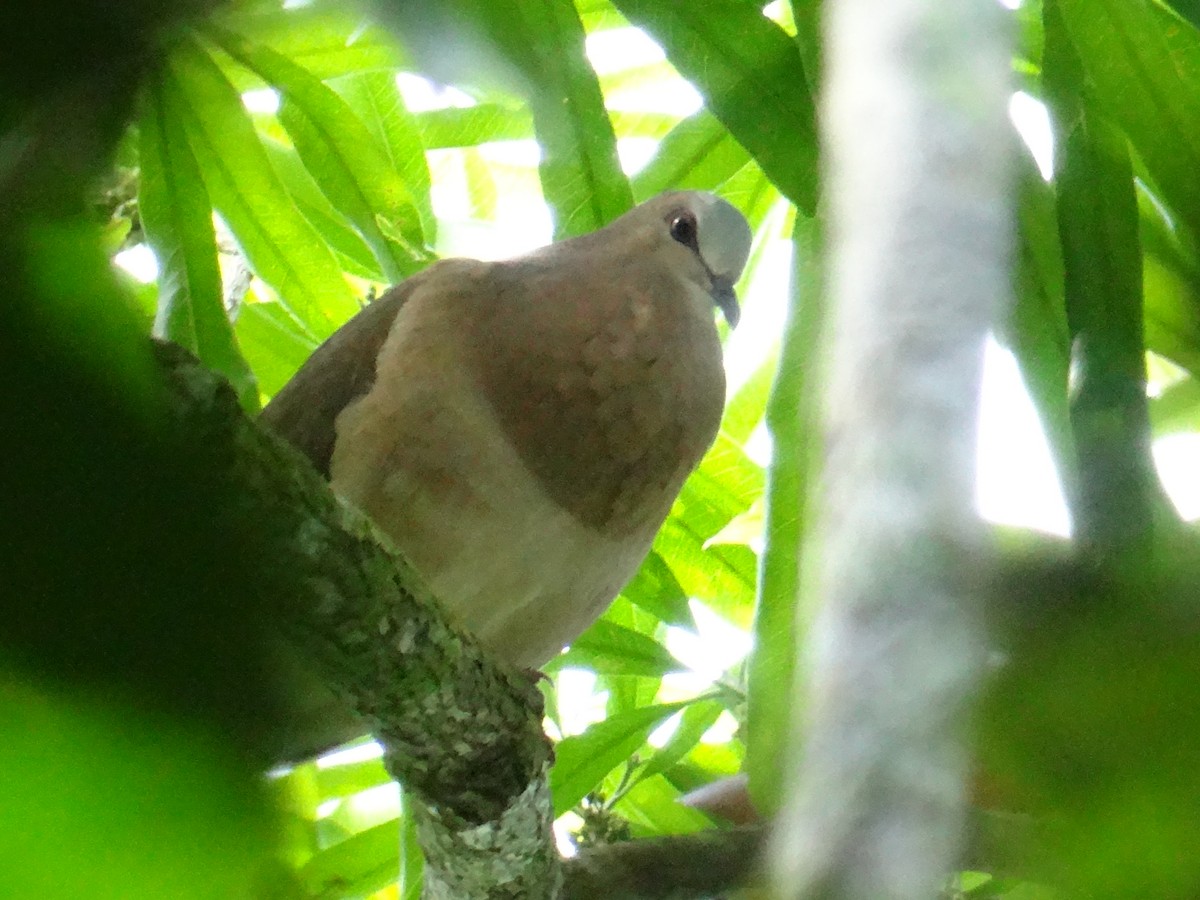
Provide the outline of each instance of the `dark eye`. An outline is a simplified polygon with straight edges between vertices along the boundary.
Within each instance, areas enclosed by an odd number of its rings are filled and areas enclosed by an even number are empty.
[[[673,218],[670,224],[670,231],[672,238],[683,245],[696,248],[696,221],[691,215],[684,213]]]

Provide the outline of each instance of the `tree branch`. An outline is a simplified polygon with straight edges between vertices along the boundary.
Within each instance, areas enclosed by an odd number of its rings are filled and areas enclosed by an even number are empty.
[[[698,900],[744,885],[756,874],[766,833],[762,825],[731,830],[625,842],[589,849],[566,863],[562,900]]]
[[[306,460],[284,442],[243,418],[231,389],[176,347],[158,344],[158,355],[168,377],[179,430],[209,455],[214,473],[238,486],[243,505],[236,514],[258,524],[264,541],[256,549],[256,576],[266,596],[287,599],[276,612],[277,624],[296,651],[289,669],[300,672],[299,658],[379,739],[385,748],[385,766],[419,800],[418,824],[426,856],[426,897],[552,897],[558,888],[559,862],[550,828],[552,817],[547,777],[553,752],[541,728],[541,696],[529,677],[489,659],[470,637],[449,626],[407,563],[363,515],[337,500]]]

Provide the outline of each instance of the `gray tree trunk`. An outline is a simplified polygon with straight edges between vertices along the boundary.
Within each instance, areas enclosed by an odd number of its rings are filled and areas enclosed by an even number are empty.
[[[980,531],[973,505],[976,417],[984,337],[1000,304],[1008,300],[1011,232],[1010,163],[1015,137],[1007,121],[1010,56],[1003,11],[994,0],[827,0],[824,147],[829,226],[829,321],[824,464],[816,541],[818,613],[800,655],[794,746],[803,748],[773,848],[774,881],[780,897],[929,899],[955,865],[964,839],[964,716],[976,686],[985,648],[976,572],[981,569]]]

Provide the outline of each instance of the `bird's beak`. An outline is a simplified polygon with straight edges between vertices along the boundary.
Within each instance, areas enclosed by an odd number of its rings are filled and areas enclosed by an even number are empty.
[[[713,276],[711,292],[715,303],[721,310],[730,328],[736,328],[740,317],[740,306],[731,280],[725,277]]]

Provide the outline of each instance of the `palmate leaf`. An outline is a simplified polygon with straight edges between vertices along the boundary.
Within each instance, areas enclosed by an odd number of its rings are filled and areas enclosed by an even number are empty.
[[[657,678],[669,672],[681,670],[685,668],[668,650],[650,636],[602,617],[573,642],[567,653],[553,660],[556,666],[582,666],[598,674],[619,675],[634,675]]]
[[[378,140],[338,94],[306,70],[268,48],[256,45],[230,31],[210,26],[208,32],[226,53],[267,81],[282,94],[279,117],[308,170],[331,203],[352,222],[373,253],[388,281],[396,283],[428,263],[420,214],[407,185]],[[414,139],[398,150],[406,156],[424,156],[421,145]]]
[[[255,273],[276,291],[284,307],[304,331],[316,339],[326,336],[359,308],[326,242],[297,210],[272,167],[237,92],[205,49],[193,38],[183,38],[173,47],[164,88],[172,94],[213,204],[231,230]]]
[[[582,734],[569,737],[559,742],[555,749],[555,762],[550,778],[556,817],[572,808],[600,783],[607,774],[635,753],[645,742],[652,731],[671,716],[685,707],[687,703],[671,703],[638,708],[612,716],[591,726]]]
[[[773,814],[783,792],[781,761],[787,756],[795,677],[797,634],[797,609],[802,583],[802,548],[812,496],[811,477],[816,468],[820,436],[817,412],[819,373],[812,360],[820,358],[819,341],[824,324],[820,262],[823,237],[823,221],[797,213],[793,234],[793,266],[788,318],[779,359],[779,366],[767,407],[767,422],[774,444],[766,494],[766,531],[754,623],[754,646],[748,665],[747,769],[751,794],[758,809]]]
[[[331,85],[367,127],[383,151],[392,169],[403,181],[419,214],[425,243],[432,246],[436,241],[437,223],[431,203],[431,177],[418,121],[408,110],[400,93],[393,72],[362,72],[337,79]]]
[[[702,92],[711,111],[749,152],[782,193],[809,214],[815,207],[817,192],[817,157],[815,111],[805,71],[795,42],[773,22],[763,16],[757,5],[734,0],[697,4],[657,2],[653,0],[616,0],[615,5],[632,23],[645,29],[663,46],[671,63]]]
[[[287,8],[262,4],[249,8],[231,9],[214,21],[252,39],[256,44],[270,48],[322,80],[363,72],[395,71],[405,66],[404,54],[394,37],[351,4],[314,3],[310,5]],[[248,70],[240,66],[228,66],[227,75],[240,91],[261,87],[263,82]]]
[[[211,368],[225,376],[236,389],[242,407],[252,412],[258,409],[258,389],[254,376],[240,352],[225,307],[211,208],[200,171],[186,137],[178,109],[172,108],[172,95],[159,83],[148,87],[139,124],[141,180],[139,186],[139,211],[145,235],[159,262],[159,295],[155,334],[184,346]]]
[[[619,216],[632,205],[632,193],[618,162],[614,130],[606,112],[598,80],[584,54],[584,29],[570,0],[551,0],[533,5],[512,0],[457,0],[458,4],[474,16],[492,42],[524,76],[542,155],[540,170],[544,197],[555,212],[555,237],[561,238],[593,231]]]
[[[1200,168],[1200,31],[1164,6],[1149,0],[1059,0],[1062,21],[1101,109],[1121,126],[1138,153],[1163,200],[1185,221],[1194,235],[1200,235],[1200,181],[1195,177]]]

